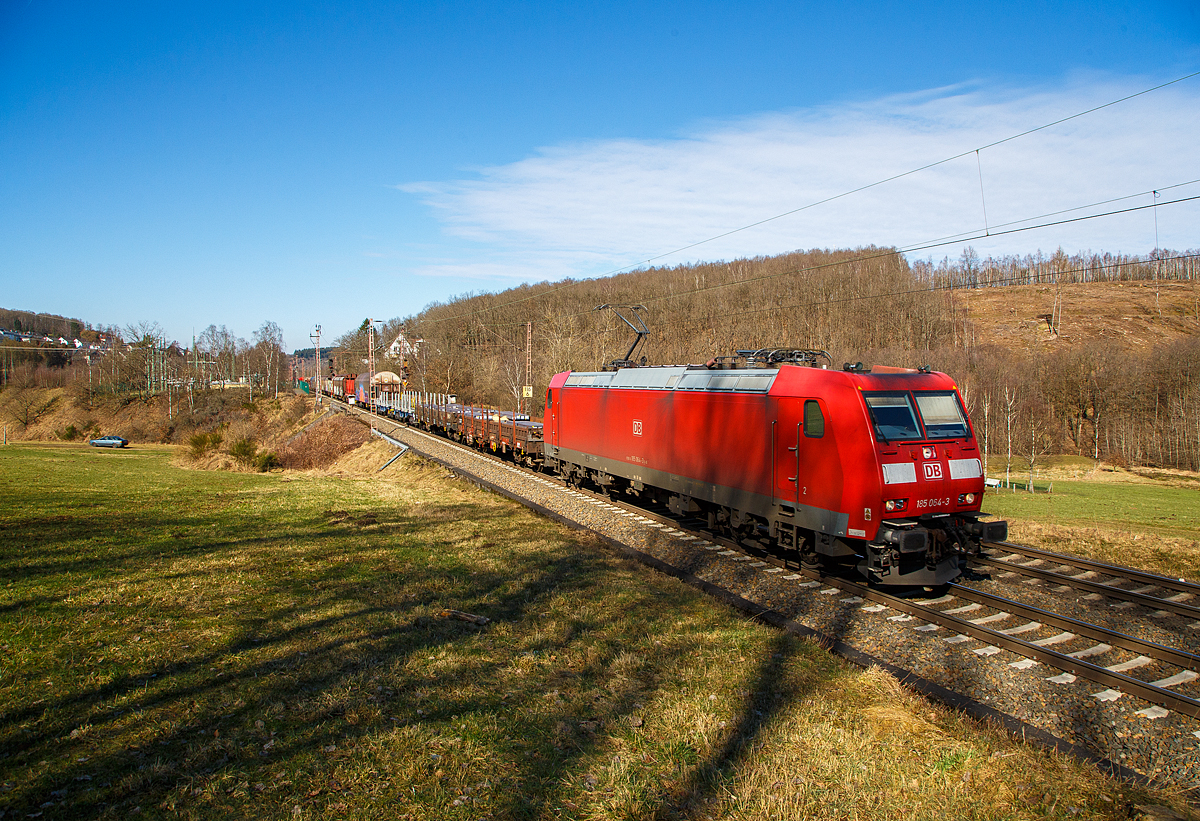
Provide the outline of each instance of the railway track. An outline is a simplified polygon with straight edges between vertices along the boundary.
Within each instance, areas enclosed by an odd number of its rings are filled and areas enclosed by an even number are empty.
[[[998,555],[972,557],[972,565],[1037,579],[1057,586],[1057,592],[1082,591],[1088,595],[1146,607],[1158,618],[1171,614],[1191,619],[1190,628],[1200,630],[1200,585],[1186,581],[1005,542],[988,544]]]
[[[1028,670],[1039,664],[1056,669],[1066,676],[1085,679],[1107,688],[1092,695],[1103,701],[1116,701],[1128,693],[1161,709],[1169,709],[1200,720],[1200,699],[1174,689],[1200,680],[1200,655],[1145,640],[1121,632],[956,583],[948,584],[946,594],[932,598],[906,598],[874,588],[852,578],[797,567],[795,577],[834,587],[866,603],[862,610],[881,614],[885,608],[924,621],[912,628],[929,634],[944,628],[953,633],[944,640],[961,645],[974,638],[983,644],[971,652],[986,657],[1007,650],[1024,658],[1011,664],[1015,670]],[[787,561],[764,551],[747,552],[747,546],[698,528],[663,511],[651,511],[610,499],[611,504],[633,510],[672,526],[703,544],[720,545],[776,567],[793,570]],[[1087,660],[1114,654],[1130,657],[1106,665]],[[1136,670],[1159,670],[1151,679],[1129,675]],[[1158,714],[1151,706],[1147,717]]]
[[[725,579],[736,576],[754,588],[767,584],[798,604],[784,615],[843,641],[877,631],[882,637],[865,652],[895,651],[881,657],[920,678],[941,683],[948,663],[960,681],[945,681],[945,687],[1069,742],[1082,745],[1083,751],[1153,777],[1169,770],[1169,782],[1192,788],[1200,787],[1200,757],[1195,754],[1200,724],[1200,655],[963,584],[950,584],[942,595],[907,598],[878,590],[850,578],[799,567],[780,557],[699,529],[696,524],[661,510],[649,510],[590,491],[567,487],[498,458],[376,416],[371,419],[394,427],[419,451],[442,448],[455,452],[450,461],[473,460],[492,468],[455,468],[468,473],[496,474],[509,495],[528,497],[532,485],[556,499],[557,511],[589,509],[590,514],[566,513],[568,517],[600,530],[614,523],[649,532],[650,555],[676,566],[701,567],[720,586],[754,602],[760,600],[754,589],[743,591]],[[1081,581],[1117,590],[1111,598],[1140,595],[1157,612],[1166,596],[1193,595],[1190,588],[1162,586],[1163,598],[1147,595],[1152,591],[1121,589],[1120,584],[1188,584],[1134,571],[1122,578],[1117,568],[1005,543],[996,547],[1041,564],[1031,569],[1061,577],[1066,587],[1072,576],[1046,568],[1074,568],[1080,574],[1097,573]],[[1087,723],[1070,727],[1068,716],[1090,715]],[[1023,565],[987,557],[1014,571]],[[1027,707],[1034,701],[1048,705],[1035,712]],[[989,668],[988,676],[968,671]],[[1190,606],[1182,596],[1172,604]],[[1068,587],[1094,595],[1086,587]],[[445,455],[432,457],[447,465]],[[1038,696],[1021,695],[1028,688]]]

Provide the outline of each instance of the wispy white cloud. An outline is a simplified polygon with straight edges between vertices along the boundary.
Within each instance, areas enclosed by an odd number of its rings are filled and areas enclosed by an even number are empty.
[[[984,198],[989,226],[1200,178],[1200,77],[968,156],[664,257],[660,255],[752,223],[960,154],[1151,86],[1145,79],[1092,77],[1053,90],[958,87],[706,124],[670,140],[617,139],[547,147],[520,162],[480,169],[472,178],[398,186],[427,204],[462,247],[462,258],[429,263],[414,273],[503,281],[589,276],[654,258],[660,264],[776,253],[799,248],[886,245],[904,247],[984,228]],[[981,253],[1011,253],[1055,248],[1145,252],[1154,246],[1153,216],[1147,212],[971,242]],[[1163,247],[1196,247],[1199,207],[1194,204],[1159,209],[1159,233]],[[924,253],[956,256],[960,247]],[[1200,194],[1198,185],[1176,191],[1180,195]]]

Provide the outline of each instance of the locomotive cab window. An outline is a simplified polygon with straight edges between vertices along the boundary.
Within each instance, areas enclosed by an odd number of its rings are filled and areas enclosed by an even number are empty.
[[[546,407],[549,411],[552,405],[552,390],[548,388],[546,399]]]
[[[924,424],[928,438],[965,438],[969,436],[969,428],[956,395],[951,392],[916,392],[915,397],[917,406]]]
[[[863,394],[873,422],[877,438],[886,441],[903,441],[920,439],[922,436],[912,403],[907,393],[896,393],[892,394]]]
[[[804,413],[803,424],[804,436],[811,438],[818,438],[823,437],[824,431],[824,418],[818,402],[815,400],[806,400],[804,404]]]

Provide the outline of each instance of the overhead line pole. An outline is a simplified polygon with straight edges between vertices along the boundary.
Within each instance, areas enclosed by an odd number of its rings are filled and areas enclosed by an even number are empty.
[[[321,393],[321,383],[320,368],[321,358],[320,349],[321,327],[318,323],[315,327],[314,333],[309,335],[315,342],[315,371],[314,375],[315,389],[315,394],[319,401]]]
[[[367,396],[368,409],[373,409],[374,403],[374,385],[375,381],[374,326],[376,321],[368,317],[368,372],[369,376]]]
[[[523,398],[527,398],[530,400],[525,412],[532,418],[532,399],[533,395],[532,368],[532,321],[526,323],[526,377],[522,392]],[[521,413],[519,401],[518,406],[518,413]]]

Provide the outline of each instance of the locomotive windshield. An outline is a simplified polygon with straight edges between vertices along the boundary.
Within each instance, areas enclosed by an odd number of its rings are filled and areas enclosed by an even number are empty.
[[[965,438],[970,435],[966,420],[954,392],[918,391],[910,393],[873,393],[864,395],[874,426],[877,437],[884,441],[908,441],[926,438]]]
[[[928,438],[964,438],[969,436],[969,429],[956,397],[952,392],[916,392],[915,397],[918,408],[925,425]]]
[[[872,417],[877,436],[886,441],[920,439],[921,434],[911,401],[907,393],[895,394],[866,394],[865,398]]]

